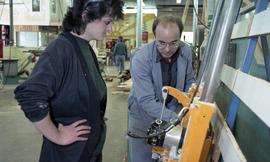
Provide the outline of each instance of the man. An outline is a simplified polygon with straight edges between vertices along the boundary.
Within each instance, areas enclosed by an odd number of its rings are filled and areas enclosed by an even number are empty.
[[[129,131],[140,136],[147,136],[147,130],[152,122],[161,116],[162,106],[163,102],[162,91],[162,86],[171,86],[185,92],[187,92],[193,81],[192,58],[191,50],[189,46],[179,41],[183,30],[183,25],[180,19],[172,16],[163,16],[157,18],[153,23],[152,29],[156,40],[146,45],[136,52],[132,60],[132,64],[131,73],[133,84],[128,101],[129,113]],[[130,138],[128,139],[129,145],[129,157],[131,162],[150,162],[154,161],[151,157],[151,146],[147,144],[145,139]],[[176,110],[180,106],[174,98],[168,96],[166,100],[166,108],[164,111],[162,120],[168,121],[177,118]]]
[[[126,57],[127,59],[127,47],[124,42],[122,36],[119,36],[118,39],[118,41],[115,46],[113,50],[113,56],[115,59],[117,67],[119,74],[121,74],[125,67],[124,66],[124,62]]]

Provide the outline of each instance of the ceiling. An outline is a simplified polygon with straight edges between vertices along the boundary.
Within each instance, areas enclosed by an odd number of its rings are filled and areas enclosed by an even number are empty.
[[[144,3],[146,7],[150,7],[163,6],[183,6],[185,5],[187,0],[181,0],[181,3],[179,4],[175,2],[178,0],[143,0],[143,4]],[[137,0],[125,0],[125,6],[132,7],[133,5],[133,7],[137,6]],[[199,0],[199,6],[203,4],[203,0]],[[192,2],[191,3],[192,5]]]
[[[181,0],[181,3],[179,4],[175,2],[178,0],[142,0],[146,7],[154,7],[177,6],[183,6],[185,5],[187,0]],[[125,6],[130,7],[136,7],[137,5],[137,0],[124,0],[125,2]],[[243,0],[243,2],[242,7],[243,7],[250,4],[254,2],[256,0]],[[199,6],[203,6],[203,2],[204,0],[198,0],[198,4]],[[191,5],[193,4],[192,2],[193,0],[190,1]],[[214,1],[218,1],[216,0],[211,0]],[[207,1],[209,0],[206,0]]]

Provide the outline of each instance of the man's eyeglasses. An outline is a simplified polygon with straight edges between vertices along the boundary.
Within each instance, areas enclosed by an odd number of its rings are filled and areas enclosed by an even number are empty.
[[[157,46],[159,49],[165,49],[168,45],[170,49],[175,49],[179,47],[179,43],[181,42],[177,41],[173,41],[168,43],[161,41],[156,40]]]

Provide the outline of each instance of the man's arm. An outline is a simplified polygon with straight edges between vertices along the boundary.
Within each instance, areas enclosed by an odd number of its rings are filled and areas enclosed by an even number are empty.
[[[147,62],[144,58],[139,56],[140,55],[144,55],[144,53],[137,53],[134,57],[132,61],[132,67],[131,71],[133,84],[134,92],[140,106],[148,115],[154,118],[159,118],[161,115],[162,108],[163,102],[158,99],[155,91],[154,86],[152,75],[152,69],[151,62]],[[168,109],[164,109],[163,119],[168,121],[177,117],[176,113]],[[160,92],[162,88],[163,87],[160,87]]]
[[[186,51],[187,53],[187,65],[185,81],[185,87],[184,91],[187,92],[191,85],[194,81],[194,76],[192,64],[192,53],[190,47],[188,47]]]

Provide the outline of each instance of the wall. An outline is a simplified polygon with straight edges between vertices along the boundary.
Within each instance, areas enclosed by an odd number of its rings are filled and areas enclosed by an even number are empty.
[[[119,21],[115,22],[114,23],[112,32],[107,34],[106,39],[107,40],[112,40],[117,39],[118,36],[121,35],[123,36],[125,40],[129,39],[129,41],[125,43],[129,46],[131,46],[135,47],[136,29],[136,13],[129,13],[124,15],[124,20]],[[156,14],[145,14],[143,15],[142,32],[147,30],[148,34],[148,42],[152,41],[154,38],[152,31],[152,24],[156,16],[154,15]]]
[[[13,0],[13,19],[14,17],[13,24],[16,25],[49,25],[50,21],[50,16],[48,13],[49,4],[48,1],[42,0],[40,0],[40,12],[33,12],[32,9],[32,0]],[[0,24],[10,25],[9,10],[9,3],[8,5],[9,0],[5,0],[6,5],[5,3],[4,8],[2,4],[0,6],[1,9],[3,7],[2,13],[3,13],[1,17],[0,18]]]
[[[62,24],[62,21],[66,12],[67,12],[67,8],[71,5],[71,0],[50,0],[49,9],[51,11],[47,13],[50,13],[50,25],[54,25],[59,26]]]

